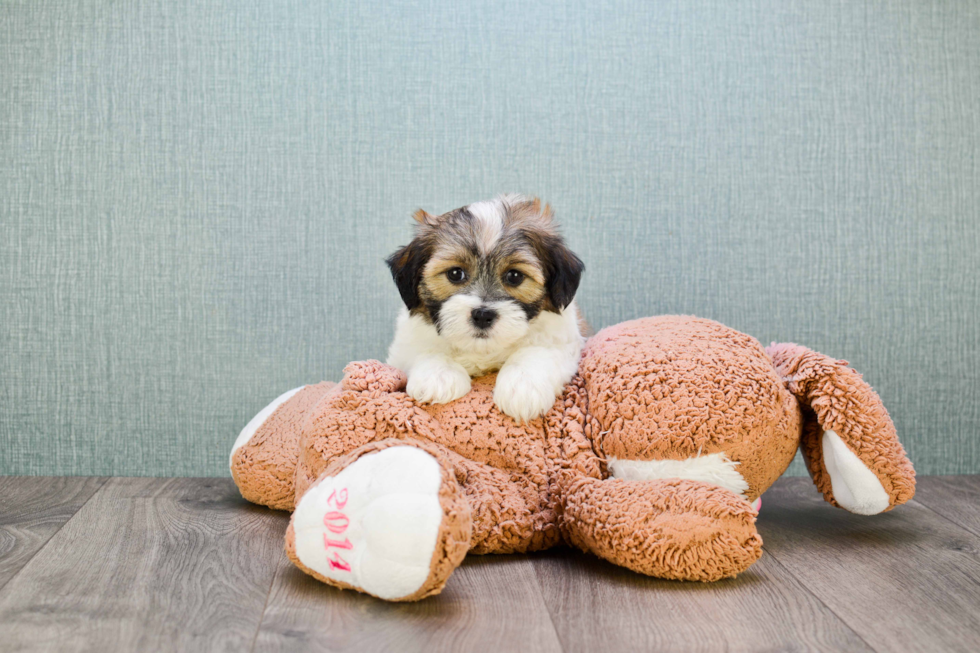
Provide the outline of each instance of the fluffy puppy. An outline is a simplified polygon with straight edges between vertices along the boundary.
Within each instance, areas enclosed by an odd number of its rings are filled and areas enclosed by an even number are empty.
[[[499,369],[493,399],[502,412],[522,422],[544,414],[576,371],[584,340],[574,297],[585,266],[558,234],[550,207],[521,196],[509,195],[463,207],[435,217],[420,209],[414,216],[417,222],[414,240],[386,259],[405,306],[397,318],[395,335],[387,362],[408,374],[407,393],[420,402],[445,403],[463,396],[471,389],[471,378]]]

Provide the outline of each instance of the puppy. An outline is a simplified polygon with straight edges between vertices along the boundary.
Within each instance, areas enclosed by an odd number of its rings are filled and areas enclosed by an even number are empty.
[[[395,335],[387,362],[408,374],[407,393],[422,403],[446,403],[463,396],[471,389],[471,378],[499,369],[493,399],[500,410],[521,423],[545,414],[577,369],[584,338],[574,298],[585,265],[570,251],[557,231],[550,207],[521,196],[509,195],[463,207],[435,217],[420,209],[414,216],[417,223],[414,240],[386,260],[405,306],[397,318]]]

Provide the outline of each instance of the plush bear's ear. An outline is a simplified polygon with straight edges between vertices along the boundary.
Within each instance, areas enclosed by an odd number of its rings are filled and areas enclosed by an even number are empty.
[[[421,303],[418,292],[418,287],[421,281],[423,270],[431,255],[431,245],[426,239],[416,238],[412,242],[393,253],[386,261],[404,304],[410,310],[417,308]]]

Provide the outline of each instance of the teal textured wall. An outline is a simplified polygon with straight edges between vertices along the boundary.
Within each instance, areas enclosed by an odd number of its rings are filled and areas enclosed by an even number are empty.
[[[410,214],[417,206],[438,212],[506,190],[535,193],[556,205],[570,243],[589,265],[579,300],[596,326],[649,314],[690,313],[717,319],[766,341],[793,340],[850,361],[881,394],[920,473],[980,472],[980,4],[972,0],[876,2],[808,0],[555,2],[218,2],[210,0],[44,1],[0,4],[0,474],[226,475],[227,452],[239,428],[272,397],[299,384],[337,377],[347,360],[384,356],[399,300],[382,258],[409,237]]]

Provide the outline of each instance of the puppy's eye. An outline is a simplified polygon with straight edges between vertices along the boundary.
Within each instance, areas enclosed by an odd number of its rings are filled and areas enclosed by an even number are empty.
[[[523,282],[525,275],[521,272],[513,269],[506,272],[504,276],[504,282],[508,285],[513,287],[517,287]]]
[[[447,277],[450,282],[457,285],[463,283],[467,277],[466,272],[462,268],[458,267],[454,267],[446,272]]]

